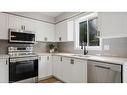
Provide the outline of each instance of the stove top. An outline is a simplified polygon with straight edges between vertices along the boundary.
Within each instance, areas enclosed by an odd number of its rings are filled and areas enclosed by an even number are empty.
[[[8,53],[10,58],[21,57],[30,57],[37,56],[37,54],[33,52],[33,47],[8,47]]]

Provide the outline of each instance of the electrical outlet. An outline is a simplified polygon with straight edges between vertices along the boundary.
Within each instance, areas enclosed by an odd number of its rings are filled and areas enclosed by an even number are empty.
[[[110,46],[108,45],[104,45],[104,50],[109,50],[110,48]]]

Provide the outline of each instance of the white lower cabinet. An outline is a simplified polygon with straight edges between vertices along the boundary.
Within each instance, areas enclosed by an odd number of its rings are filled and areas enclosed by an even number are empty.
[[[58,56],[53,56],[53,75],[64,82],[71,83],[86,83],[87,81],[87,61],[85,60],[75,59],[66,57]]]
[[[127,83],[127,64],[124,64],[123,67],[123,83]]]
[[[9,81],[9,70],[8,59],[2,58],[0,60],[0,83],[8,83]]]
[[[38,74],[39,80],[43,79],[52,75],[52,56],[48,55],[50,56],[46,55],[44,56],[40,56],[39,63],[39,67]]]
[[[53,56],[53,75],[59,79],[62,80],[63,78],[63,57],[59,56]]]
[[[64,62],[63,71],[63,80],[64,82],[73,83],[87,83],[87,61],[85,60],[76,59],[70,58],[63,58]]]

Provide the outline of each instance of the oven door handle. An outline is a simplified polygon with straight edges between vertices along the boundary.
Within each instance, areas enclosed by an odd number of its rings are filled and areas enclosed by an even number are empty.
[[[40,58],[36,57],[32,57],[30,58],[18,58],[10,59],[10,62],[16,62],[29,61],[38,60]]]

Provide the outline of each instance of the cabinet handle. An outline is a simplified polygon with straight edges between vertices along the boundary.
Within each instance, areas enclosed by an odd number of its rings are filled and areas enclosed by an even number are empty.
[[[63,60],[61,56],[60,59],[61,62]]]
[[[23,25],[21,25],[21,29],[24,30],[25,30],[25,26]]]
[[[63,40],[61,39],[63,38],[59,37],[59,41]]]
[[[110,67],[106,67],[97,65],[94,66],[96,67],[106,69],[110,69]]]
[[[6,66],[8,64],[8,60],[6,58]]]
[[[49,56],[47,56],[47,60],[49,60]]]
[[[70,61],[71,64],[74,64],[74,60],[72,58]]]
[[[44,40],[47,41],[47,37],[45,37]]]
[[[100,37],[100,31],[97,31],[97,36]]]
[[[41,60],[41,57],[38,57],[38,60]]]

